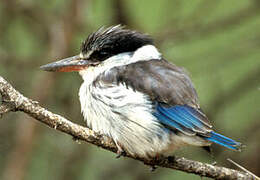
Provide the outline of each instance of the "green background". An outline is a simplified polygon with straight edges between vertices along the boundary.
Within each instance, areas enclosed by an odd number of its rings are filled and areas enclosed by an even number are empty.
[[[59,0],[0,0],[0,74],[24,95],[40,102],[42,106],[71,120],[76,123],[84,125],[78,98],[78,90],[82,81],[78,73],[51,73],[40,71],[39,66],[59,59],[78,54],[81,43],[89,34],[102,26],[108,26],[118,24],[124,24],[129,28],[150,34],[154,38],[156,45],[167,60],[184,67],[190,74],[199,95],[201,106],[210,119],[215,128],[219,132],[243,143],[247,147],[240,153],[231,151],[218,146],[213,146],[214,158],[198,147],[192,147],[184,148],[174,154],[203,162],[211,163],[215,161],[221,166],[236,168],[225,159],[230,158],[258,176],[260,175],[260,63],[260,0],[254,0],[174,0],[170,1],[142,0],[69,0],[65,1]],[[69,136],[51,129],[22,113],[9,113],[0,120],[0,179],[13,180],[65,180],[73,179],[77,180],[96,179],[163,179],[202,179],[198,176],[178,171],[161,168],[151,173],[148,167],[139,162],[125,158],[116,159],[114,154],[92,145],[84,143],[78,144]]]

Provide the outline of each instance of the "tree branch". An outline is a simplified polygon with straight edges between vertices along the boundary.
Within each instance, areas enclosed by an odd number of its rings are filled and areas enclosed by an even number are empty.
[[[70,135],[77,139],[90,143],[108,150],[114,152],[118,151],[112,139],[94,132],[91,129],[75,124],[61,116],[53,113],[40,106],[38,102],[32,100],[26,97],[25,97],[16,90],[4,79],[0,75],[0,93],[2,97],[2,104],[0,105],[0,109],[7,109],[6,111],[0,111],[0,115],[10,111],[20,111],[24,112],[30,116],[52,128]],[[134,157],[128,154],[126,154],[127,157],[141,161],[147,165],[164,167],[184,171],[184,172],[196,174],[201,176],[210,177],[216,179],[254,179],[254,177],[248,174],[235,170],[223,167],[220,167],[208,164],[186,159],[181,157],[171,157],[162,159],[158,159],[150,160],[139,157]],[[8,109],[5,103],[9,103]]]

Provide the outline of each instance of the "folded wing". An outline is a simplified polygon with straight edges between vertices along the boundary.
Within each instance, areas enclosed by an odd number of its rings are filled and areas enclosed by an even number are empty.
[[[156,60],[145,61],[141,61],[127,65],[112,68],[98,77],[96,82],[100,82],[110,84],[116,84],[123,83],[127,88],[131,88],[135,91],[138,91],[146,94],[154,105],[154,114],[161,123],[166,127],[177,133],[177,131],[189,136],[199,136],[204,139],[235,150],[239,150],[241,144],[231,139],[217,133],[213,131],[208,119],[199,108],[197,93],[189,77],[182,68],[176,66],[164,60]]]

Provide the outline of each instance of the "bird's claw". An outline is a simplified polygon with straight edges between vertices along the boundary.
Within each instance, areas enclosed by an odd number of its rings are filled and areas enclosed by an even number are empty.
[[[79,144],[81,144],[80,140],[81,139],[75,136],[72,137],[73,141],[74,141]]]
[[[120,158],[122,156],[126,156],[126,152],[124,150],[120,149],[118,149],[116,158]]]
[[[217,164],[217,162],[215,161],[212,163],[210,163],[214,166],[218,165]]]
[[[154,165],[153,164],[150,168],[150,171],[153,172],[158,168]]]

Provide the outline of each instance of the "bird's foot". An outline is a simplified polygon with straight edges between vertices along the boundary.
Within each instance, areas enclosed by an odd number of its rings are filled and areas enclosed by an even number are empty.
[[[212,147],[210,146],[203,146],[202,148],[206,151],[211,155],[213,154],[212,149]]]
[[[170,156],[166,157],[161,155],[157,155],[153,158],[152,159],[153,163],[157,164],[158,163],[162,162],[163,161],[168,161],[169,163],[173,163],[175,159],[175,158],[174,156]],[[158,168],[156,165],[150,165],[150,171],[153,172]]]
[[[215,161],[212,163],[210,163],[214,166],[218,165],[217,164],[217,162]]]
[[[81,139],[75,136],[72,137],[73,141],[74,141],[79,144],[81,144],[80,140]],[[56,125],[54,128],[56,129]]]
[[[165,161],[167,161],[171,163],[172,162],[174,162],[175,158],[174,156],[166,156],[157,154],[153,159],[153,161],[157,163]]]
[[[117,149],[118,147],[117,154],[116,158],[120,158],[122,156],[126,156],[126,153],[121,146],[117,143],[116,142]]]
[[[169,163],[173,163],[175,159],[175,156],[168,156],[167,159]]]
[[[157,168],[155,165],[151,165],[153,166],[150,166],[150,172],[154,172]]]
[[[116,158],[120,158],[122,156],[126,156],[126,152],[123,150],[119,150],[118,149]]]
[[[150,157],[152,158],[150,159],[152,163],[153,164],[158,164],[158,163],[167,159],[169,158],[162,155],[158,154],[157,153],[154,157]],[[158,168],[156,165],[151,165],[150,166],[150,171],[153,172]]]

